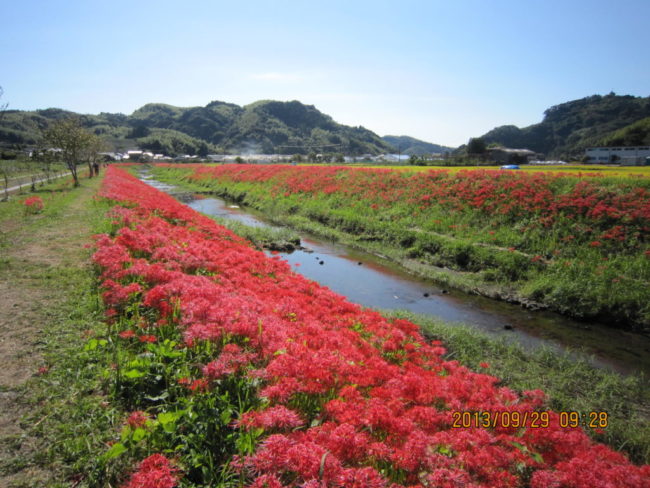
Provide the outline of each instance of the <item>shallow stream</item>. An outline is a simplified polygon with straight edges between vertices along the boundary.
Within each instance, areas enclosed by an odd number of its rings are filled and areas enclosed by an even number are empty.
[[[438,284],[412,276],[385,259],[301,232],[301,242],[306,249],[280,254],[296,271],[346,297],[351,301],[368,307],[386,309],[400,309],[441,319],[450,322],[465,323],[488,333],[517,341],[528,347],[548,346],[557,350],[582,350],[590,355],[593,364],[627,374],[641,371],[650,376],[650,337],[609,327],[600,323],[576,321],[552,312],[527,310],[519,306],[445,288]],[[179,188],[155,180],[150,174],[142,173],[140,179],[156,188],[170,194],[197,211],[213,216],[232,219],[250,226],[274,226],[255,210],[241,208],[218,198],[197,197]]]

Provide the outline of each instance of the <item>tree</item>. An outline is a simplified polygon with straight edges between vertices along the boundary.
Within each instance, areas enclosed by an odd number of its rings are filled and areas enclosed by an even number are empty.
[[[85,146],[81,151],[83,159],[88,165],[89,171],[89,178],[93,178],[93,175],[98,175],[98,164],[97,164],[99,153],[105,149],[106,145],[103,139],[96,135],[88,132],[87,140]]]
[[[55,162],[54,152],[43,146],[41,141],[38,147],[34,148],[32,155],[32,159],[40,164],[42,168],[46,175],[47,181],[50,182],[52,174],[52,167]]]
[[[5,102],[4,104],[2,103],[0,103],[0,120],[2,119],[4,112],[6,109],[8,105],[9,104]],[[1,99],[4,92],[3,88],[0,85],[0,99]]]
[[[58,120],[51,124],[44,134],[45,140],[54,148],[59,150],[59,154],[74,178],[74,187],[79,186],[79,182],[77,172],[77,165],[83,162],[85,153],[92,142],[93,135],[82,127],[79,118],[67,118]]]
[[[8,199],[9,174],[7,170],[6,165],[0,163],[0,173],[2,174],[4,182],[4,197],[2,201],[7,201]],[[4,103],[5,104],[0,104],[0,120],[2,120],[4,112],[8,104]],[[0,99],[4,92],[1,86],[0,89]]]
[[[485,141],[481,138],[471,138],[468,143],[467,148],[467,153],[471,155],[481,155],[486,152],[487,148]]]

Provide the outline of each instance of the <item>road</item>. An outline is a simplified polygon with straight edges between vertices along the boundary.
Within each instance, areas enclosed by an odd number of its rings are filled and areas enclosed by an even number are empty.
[[[9,187],[6,190],[7,193],[10,193],[14,191],[19,190],[23,187],[32,185],[32,181],[30,180],[22,184]],[[54,179],[70,175],[70,172],[64,172],[66,173],[56,174],[49,178]],[[36,179],[34,183],[39,183],[47,180],[47,176],[44,176]],[[5,193],[5,189],[1,187],[0,193]]]

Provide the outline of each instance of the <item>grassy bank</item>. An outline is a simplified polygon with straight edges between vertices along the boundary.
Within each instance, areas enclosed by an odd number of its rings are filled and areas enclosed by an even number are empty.
[[[94,233],[114,230],[105,214],[109,203],[94,200],[98,180],[82,180],[82,187],[74,189],[67,185],[49,186],[38,192],[44,203],[42,212],[26,213],[22,198],[0,205],[1,250],[0,281],[16,293],[3,293],[2,322],[25,332],[12,339],[17,352],[4,363],[0,398],[4,423],[15,422],[21,430],[0,433],[0,485],[10,487],[117,486],[124,478],[129,464],[148,449],[163,441],[169,427],[183,433],[184,445],[204,446],[191,455],[199,464],[208,459],[205,442],[214,442],[210,451],[236,442],[229,425],[233,412],[225,412],[219,398],[208,394],[188,395],[186,404],[172,402],[181,389],[179,384],[153,394],[138,388],[145,384],[160,386],[157,375],[164,374],[175,377],[189,373],[178,365],[187,363],[194,374],[206,361],[206,356],[193,356],[187,361],[167,342],[153,345],[120,339],[120,347],[110,339],[117,331],[107,331],[93,268],[88,265],[90,252],[83,247]],[[553,408],[579,411],[609,409],[611,424],[598,439],[629,453],[635,461],[648,461],[648,428],[640,416],[648,402],[637,382],[599,374],[586,365],[572,366],[549,353],[533,357],[475,333],[409,316],[449,346],[450,359],[457,359],[475,369],[504,378],[503,383],[517,389],[546,388]],[[125,428],[125,419],[134,406],[148,405],[149,410],[165,401],[173,411],[183,405],[183,416],[159,415],[147,421],[147,431]],[[229,438],[208,437],[198,427],[213,425],[215,420]],[[116,388],[114,363],[123,364],[121,387]],[[219,470],[221,466],[186,466],[186,474],[207,469]],[[126,310],[126,319],[118,327],[130,327],[139,320]],[[116,454],[120,445],[128,445],[132,456]],[[251,452],[244,439],[238,441],[237,449]],[[245,403],[235,388],[230,399]],[[136,441],[137,435],[153,436],[153,432],[160,437]],[[23,379],[12,385],[8,379],[17,375]],[[233,484],[232,473],[219,473]],[[491,363],[485,371],[478,360]],[[167,334],[162,327],[155,334]]]
[[[102,376],[109,358],[103,358],[87,347],[88,340],[105,329],[93,272],[89,264],[90,251],[84,248],[93,233],[101,229],[107,207],[93,199],[100,180],[84,180],[80,188],[73,188],[69,181],[46,185],[33,194],[13,198],[8,202],[0,203],[0,219],[2,259],[0,263],[0,281],[6,289],[1,307],[3,343],[11,343],[11,353],[3,356],[2,379],[2,428],[0,436],[0,485],[10,487],[100,486],[99,480],[106,479],[107,467],[99,455],[105,450],[119,415],[108,402],[102,387]],[[27,213],[23,201],[30,196],[39,196],[43,202],[43,210],[37,213]]]
[[[218,224],[229,229],[238,235],[248,240],[258,249],[266,249],[272,251],[291,251],[300,247],[300,236],[295,232],[287,228],[255,227],[246,225],[228,218],[212,217]]]
[[[547,393],[549,408],[559,411],[594,412],[608,412],[609,426],[600,433],[592,429],[586,430],[595,439],[627,453],[637,462],[650,462],[650,392],[647,388],[647,378],[640,376],[631,376],[623,378],[618,374],[594,367],[585,359],[579,359],[544,348],[532,351],[502,339],[497,339],[470,327],[447,323],[408,312],[395,312],[383,311],[386,316],[404,318],[418,324],[429,339],[441,340],[448,349],[447,359],[456,360],[476,371],[485,372],[501,379],[503,385],[519,391],[541,389]],[[320,234],[335,240],[353,243],[349,235],[300,216],[293,215],[286,217],[293,227]],[[469,282],[463,282],[463,276],[440,272],[440,277],[450,284],[462,287],[471,286]],[[243,237],[249,238],[256,229],[237,223],[230,228]],[[391,253],[374,242],[371,248],[377,253]],[[481,363],[489,363],[487,369],[481,367]]]
[[[153,170],[158,178],[197,190],[210,191],[258,209],[273,219],[296,227],[339,239],[365,250],[387,256],[417,274],[443,281],[465,290],[534,307],[542,306],[576,317],[601,319],[616,326],[647,330],[650,325],[650,250],[648,246],[648,181],[615,177],[582,179],[576,176],[487,172],[447,173],[443,171],[414,174],[376,170],[306,167],[233,165],[209,168],[186,166],[158,166]]]

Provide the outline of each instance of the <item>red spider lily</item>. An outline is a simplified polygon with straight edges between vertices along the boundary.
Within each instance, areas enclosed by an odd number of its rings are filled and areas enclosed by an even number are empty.
[[[135,337],[136,333],[132,330],[126,330],[119,333],[118,332],[119,337],[124,338],[122,339],[127,339]]]
[[[136,472],[132,474],[130,480],[121,488],[173,488],[177,485],[178,477],[178,470],[171,465],[169,460],[161,454],[153,454],[142,461],[139,466]]]
[[[42,200],[39,196],[35,196],[27,198],[23,202],[23,204],[28,213],[38,213],[42,211],[44,207],[44,204]]]
[[[148,415],[144,412],[140,411],[133,411],[129,416],[126,421],[129,426],[134,429],[140,427],[144,427],[149,419]]]
[[[241,416],[236,426],[264,428],[266,435],[254,454],[237,462],[255,477],[249,486],[283,486],[280,480],[291,480],[290,486],[364,487],[467,486],[516,487],[526,483],[532,471],[531,486],[588,486],[596,475],[612,484],[625,473],[626,486],[642,487],[648,481],[648,467],[636,467],[619,454],[590,440],[582,430],[560,428],[557,414],[551,412],[549,428],[517,428],[498,425],[488,428],[452,429],[454,411],[533,412],[544,408],[544,393],[537,391],[518,394],[500,385],[496,377],[471,371],[457,362],[443,360],[445,350],[440,342],[427,343],[414,324],[404,320],[388,320],[376,312],[353,305],[337,294],[294,273],[286,262],[263,255],[237,236],[117,168],[110,167],[101,194],[121,204],[113,212],[115,234],[97,236],[94,260],[101,269],[106,301],[117,316],[125,312],[125,306],[134,302],[147,311],[147,320],[179,327],[188,349],[204,341],[214,341],[217,355],[202,368],[203,377],[193,380],[182,378],[177,381],[198,393],[211,394],[210,385],[230,375],[246,375],[262,384],[258,394],[266,399],[265,407]],[[545,190],[549,176],[528,179],[500,176],[491,183],[478,175],[468,181],[437,171],[420,176],[427,191],[439,191],[438,186],[453,185],[456,191],[478,190],[489,197],[471,204],[509,211],[525,211],[529,203],[503,199],[535,189],[537,198],[555,211],[562,201]],[[303,194],[315,191],[349,191],[339,181],[348,171],[341,168],[324,168],[315,175],[273,167],[240,168],[196,168],[195,178],[228,172],[229,177],[252,180],[273,175],[280,190]],[[380,206],[405,195],[398,193],[400,181],[416,177],[364,170],[348,182],[359,192],[384,191],[375,201]],[[589,186],[579,188],[583,199],[575,205],[587,212],[593,201]],[[446,198],[452,207],[458,203],[451,192],[435,198]],[[156,338],[158,329],[152,326],[150,337]]]

